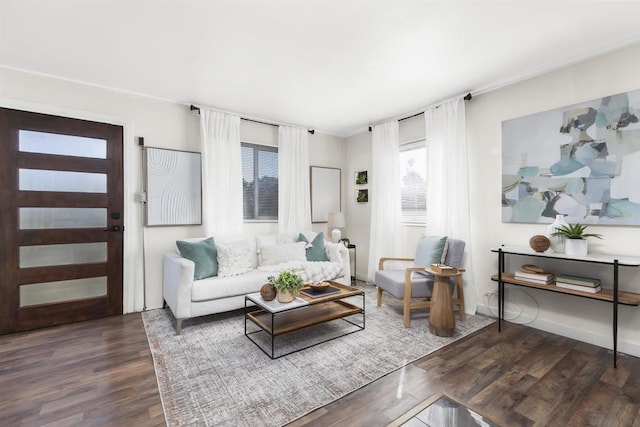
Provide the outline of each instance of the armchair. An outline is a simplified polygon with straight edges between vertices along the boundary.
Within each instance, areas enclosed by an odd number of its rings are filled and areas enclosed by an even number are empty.
[[[386,257],[380,258],[374,281],[377,287],[377,306],[381,307],[384,292],[403,300],[403,319],[405,328],[409,327],[411,309],[430,308],[432,303],[431,299],[433,288],[434,277],[423,270],[432,263],[441,262],[447,265],[454,267],[461,271],[465,245],[464,241],[456,239],[425,237],[418,244],[415,258],[404,258]],[[455,286],[451,286],[452,292],[456,294],[452,301],[453,305],[458,307],[458,312],[461,320],[465,319],[463,286],[462,275],[449,280],[455,281]],[[414,262],[413,266],[403,269],[394,269],[384,270],[386,261],[397,261]],[[446,247],[443,259],[438,255],[437,250],[431,251],[439,242],[446,240]]]

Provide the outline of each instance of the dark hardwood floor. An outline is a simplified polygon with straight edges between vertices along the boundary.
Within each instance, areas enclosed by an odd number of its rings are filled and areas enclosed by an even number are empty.
[[[26,332],[0,336],[0,426],[147,426],[166,425],[160,400],[150,351],[140,313],[136,313]]]
[[[611,351],[516,324],[507,324],[500,335],[494,325],[411,364],[294,422],[289,426],[385,426],[432,396],[444,394],[503,426],[640,426],[640,359],[625,355],[619,355],[617,370],[613,369]],[[0,336],[0,426],[6,426],[130,426],[152,426],[165,424],[149,349],[140,314],[121,316],[29,332]]]

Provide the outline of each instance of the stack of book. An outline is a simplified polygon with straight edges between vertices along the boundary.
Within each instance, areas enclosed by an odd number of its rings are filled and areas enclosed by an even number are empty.
[[[556,279],[556,286],[568,289],[576,290],[589,293],[596,293],[601,291],[601,284],[599,279],[562,274],[559,274]]]
[[[553,273],[545,272],[541,272],[537,273],[520,269],[520,270],[515,271],[514,275],[515,279],[517,279],[535,283],[542,284],[552,284],[554,280],[554,276]]]
[[[447,274],[456,274],[457,272],[457,268],[448,266],[443,264],[437,264],[433,263],[435,264],[431,264],[430,269],[438,273]]]

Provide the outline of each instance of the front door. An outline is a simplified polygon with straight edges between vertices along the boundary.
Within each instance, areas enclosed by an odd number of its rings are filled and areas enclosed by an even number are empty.
[[[0,108],[0,334],[120,314],[123,306],[123,128],[115,125]]]

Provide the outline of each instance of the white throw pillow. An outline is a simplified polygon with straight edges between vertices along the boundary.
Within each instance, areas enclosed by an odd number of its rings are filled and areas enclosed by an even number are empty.
[[[291,243],[268,246],[262,248],[262,265],[275,265],[287,262],[300,261],[306,261],[305,242],[297,242],[295,243]]]
[[[246,239],[225,243],[217,243],[218,273],[218,277],[225,277],[238,275],[246,273],[252,270],[251,263],[249,257],[250,248],[249,243]]]

